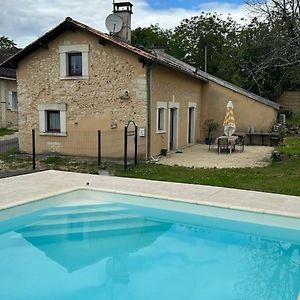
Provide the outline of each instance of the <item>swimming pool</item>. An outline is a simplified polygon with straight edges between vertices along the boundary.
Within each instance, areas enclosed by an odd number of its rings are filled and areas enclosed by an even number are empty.
[[[183,300],[236,300],[241,299],[254,300],[296,300],[300,290],[300,219],[290,218],[225,209],[130,195],[84,190],[78,190],[2,211],[0,217],[0,299],[19,300],[51,299],[78,300],[86,299],[125,300],[130,299]]]

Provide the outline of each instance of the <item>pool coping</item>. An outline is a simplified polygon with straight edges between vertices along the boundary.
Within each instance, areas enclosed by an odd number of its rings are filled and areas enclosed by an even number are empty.
[[[138,179],[86,174],[50,170],[37,173],[27,174],[9,178],[4,178],[0,180],[0,211],[28,203],[42,200],[46,198],[79,190],[89,190],[157,198],[164,200],[168,200],[215,207],[273,215],[296,218],[300,218],[300,197],[251,191],[191,184],[176,183]],[[53,189],[52,184],[55,184],[56,190],[45,194],[45,189]],[[16,188],[11,192],[5,190],[5,186],[9,188],[10,184]],[[148,192],[139,191],[138,184],[148,190]],[[26,184],[32,184],[31,188],[37,188],[37,191],[32,191]],[[195,194],[188,196],[189,190],[192,190]],[[237,201],[242,195],[246,200]],[[43,183],[43,179],[49,182],[48,184]],[[22,200],[17,200],[21,197],[25,198]],[[40,183],[34,180],[39,179]],[[169,192],[172,195],[165,195]],[[275,207],[277,203],[280,207]],[[179,196],[173,196],[174,193]],[[257,199],[252,200],[253,197]],[[199,197],[204,199],[195,198]]]

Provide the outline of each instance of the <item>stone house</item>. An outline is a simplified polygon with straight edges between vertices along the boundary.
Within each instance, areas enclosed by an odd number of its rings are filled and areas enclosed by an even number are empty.
[[[1,100],[0,109],[0,127],[6,128],[9,127],[17,127],[18,119],[18,104],[17,93],[16,72],[14,68],[8,68],[0,67],[0,102]],[[10,48],[8,49],[0,49],[0,64],[20,50],[16,48]]]
[[[98,129],[111,133],[111,144],[114,145],[114,132],[122,133],[129,120],[134,120],[143,133],[139,140],[143,145],[139,150],[139,155],[145,159],[160,154],[161,149],[174,150],[204,140],[206,135],[203,125],[206,119],[213,119],[222,124],[225,114],[225,107],[228,100],[232,100],[235,106],[235,115],[238,131],[246,131],[250,126],[262,131],[269,131],[272,125],[276,121],[279,105],[249,92],[184,63],[158,50],[146,51],[130,45],[130,25],[121,31],[120,35],[108,35],[68,17],[61,23],[5,62],[3,66],[16,68],[17,74],[19,106],[19,122],[20,150],[29,152],[31,148],[31,128],[38,128],[37,147],[39,152],[52,152],[54,146],[57,151],[68,154],[93,155],[96,153],[72,147],[71,145],[84,143],[81,137],[87,132],[95,133]],[[112,149],[106,149],[102,155],[121,157],[124,149],[120,147],[112,154]],[[131,15],[131,6],[120,14],[122,18]]]

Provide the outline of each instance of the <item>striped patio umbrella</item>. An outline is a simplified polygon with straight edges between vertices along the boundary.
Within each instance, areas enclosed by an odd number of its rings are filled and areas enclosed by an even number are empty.
[[[229,137],[230,136],[235,132],[236,128],[235,121],[233,113],[233,105],[232,101],[229,101],[226,106],[227,108],[225,117],[223,125],[224,127],[224,131],[225,135]]]

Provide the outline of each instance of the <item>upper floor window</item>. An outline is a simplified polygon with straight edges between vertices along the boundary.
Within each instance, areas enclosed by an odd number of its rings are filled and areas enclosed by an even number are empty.
[[[89,45],[85,44],[80,44],[78,45],[63,45],[59,47],[60,61],[60,79],[88,79],[89,59]]]
[[[82,53],[68,53],[68,75],[71,76],[82,76]]]

